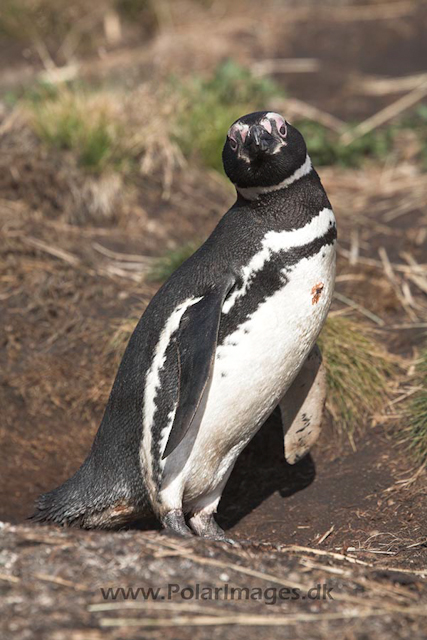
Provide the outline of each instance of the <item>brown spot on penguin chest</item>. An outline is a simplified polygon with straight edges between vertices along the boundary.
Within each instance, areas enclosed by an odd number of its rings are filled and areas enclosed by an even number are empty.
[[[317,304],[321,296],[324,286],[325,285],[321,282],[313,286],[311,290],[312,298],[312,305],[313,305]]]

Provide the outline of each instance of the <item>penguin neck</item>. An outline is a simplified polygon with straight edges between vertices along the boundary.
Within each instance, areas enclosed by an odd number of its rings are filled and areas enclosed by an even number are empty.
[[[290,186],[300,182],[307,176],[314,172],[311,160],[307,153],[304,163],[289,176],[276,185],[248,187],[240,187],[236,185],[236,189],[238,196],[249,202],[269,200],[272,195],[276,194],[280,197],[283,197],[283,192],[289,188]]]
[[[265,226],[277,229],[288,229],[301,227],[305,225],[323,209],[331,209],[330,203],[316,171],[311,167],[310,171],[287,186],[259,194],[256,199],[248,200],[237,190],[237,200],[235,206],[244,210],[259,223],[263,222]]]

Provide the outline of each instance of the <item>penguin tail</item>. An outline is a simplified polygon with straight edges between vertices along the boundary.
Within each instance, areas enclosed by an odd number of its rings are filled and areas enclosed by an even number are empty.
[[[81,523],[84,517],[87,512],[87,508],[77,497],[70,486],[70,481],[67,482],[53,490],[43,494],[37,499],[34,513],[28,518],[34,522],[45,523],[52,523],[64,526],[82,526]]]
[[[119,493],[112,488],[103,487],[90,482],[91,478],[90,469],[84,464],[73,477],[55,489],[41,495],[36,502],[34,513],[28,518],[34,522],[90,529],[96,528],[105,529],[114,529],[141,518],[147,515],[148,507],[145,501],[141,503],[131,499],[127,491],[123,491]]]

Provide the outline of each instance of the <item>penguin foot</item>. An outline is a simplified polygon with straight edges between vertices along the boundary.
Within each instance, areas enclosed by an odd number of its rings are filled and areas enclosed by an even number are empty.
[[[173,509],[161,517],[161,522],[163,526],[163,534],[169,534],[174,535],[182,537],[192,537],[193,535],[191,530],[186,524],[183,512],[181,509]]]
[[[190,517],[189,522],[190,525],[195,534],[200,537],[211,540],[216,541],[226,542],[233,545],[237,543],[230,538],[226,537],[225,533],[221,527],[216,523],[213,513],[199,512]]]

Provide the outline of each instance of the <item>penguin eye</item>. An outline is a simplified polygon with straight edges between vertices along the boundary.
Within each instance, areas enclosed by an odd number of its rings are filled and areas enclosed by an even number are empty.
[[[229,141],[231,149],[234,151],[236,150],[238,145],[237,146],[237,141],[233,138],[229,138]]]
[[[285,138],[287,134],[287,130],[286,123],[283,123],[281,127],[279,129],[279,133],[281,137]]]

